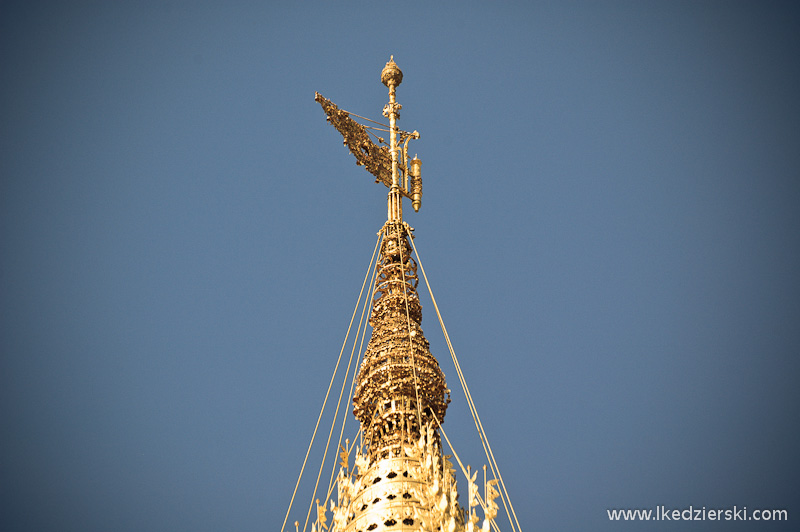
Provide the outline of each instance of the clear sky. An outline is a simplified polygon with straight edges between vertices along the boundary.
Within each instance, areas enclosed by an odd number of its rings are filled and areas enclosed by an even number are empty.
[[[5,531],[278,531],[386,209],[384,187],[356,165],[313,97],[317,90],[345,109],[378,120],[388,95],[378,76],[391,53],[404,73],[400,127],[422,133],[413,150],[422,159],[423,210],[406,216],[524,530],[758,530],[753,523],[609,523],[606,508],[703,507],[786,508],[795,524],[800,517],[800,359],[800,75],[800,14],[792,2],[71,2],[25,1],[0,4],[0,527]],[[459,453],[476,468],[484,463],[429,299],[423,296],[423,328],[454,392],[445,426]]]

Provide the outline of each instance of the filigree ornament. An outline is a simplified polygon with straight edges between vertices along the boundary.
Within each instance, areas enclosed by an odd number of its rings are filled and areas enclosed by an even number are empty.
[[[325,531],[328,528],[326,515],[325,514],[325,505],[319,505],[319,499],[316,500],[317,506],[318,518],[318,522],[320,526],[320,531],[324,529]]]
[[[318,93],[315,93],[315,100],[320,103],[327,116],[327,120],[337,129],[343,137],[343,143],[355,157],[358,166],[364,166],[367,171],[376,177],[376,182],[380,181],[388,187],[392,187],[392,175],[391,171],[392,163],[389,147],[376,145],[371,139],[365,127],[352,119],[347,112],[339,109],[335,104]]]
[[[389,103],[385,105],[382,113],[384,117],[389,118],[392,113],[394,113],[396,118],[400,118],[400,113],[398,112],[402,109],[402,105],[398,103]]]
[[[364,439],[371,463],[379,458],[418,452],[406,447],[419,438],[421,427],[437,420],[441,423],[450,400],[443,373],[432,354],[421,327],[421,306],[416,291],[418,280],[416,263],[411,257],[410,233],[408,225],[387,223],[383,228],[384,236],[380,251],[370,323],[373,329],[358,376],[354,398],[354,413],[364,428]],[[434,429],[429,438],[438,442],[438,433]]]
[[[498,482],[498,479],[493,479],[487,482],[486,497],[486,504],[485,517],[487,520],[491,520],[495,518],[499,509],[495,499],[500,496],[495,486]]]
[[[468,479],[468,506],[470,509],[478,504],[477,500],[478,490],[476,482],[477,472],[476,470]]]

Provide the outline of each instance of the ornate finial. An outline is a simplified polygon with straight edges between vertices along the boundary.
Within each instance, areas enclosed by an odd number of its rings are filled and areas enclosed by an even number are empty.
[[[377,178],[375,182],[382,182],[391,190],[388,199],[388,219],[395,222],[402,222],[402,196],[411,199],[414,210],[418,211],[421,205],[422,187],[420,172],[420,160],[415,156],[412,160],[408,154],[408,145],[411,140],[420,138],[418,131],[408,132],[398,129],[397,123],[402,105],[396,101],[396,88],[402,82],[403,74],[391,56],[381,73],[381,80],[389,89],[389,101],[383,109],[383,115],[389,119],[389,141],[387,146],[383,138],[377,137],[378,144],[372,141],[370,134],[375,135],[368,129],[377,129],[372,126],[365,126],[353,120],[348,112],[340,109],[335,104],[315,92],[315,100],[319,102],[326,114],[328,121],[344,136],[344,143],[356,158],[358,165],[362,165]]]
[[[394,61],[392,55],[389,62],[387,62],[381,73],[381,82],[388,87],[392,85],[395,87],[399,86],[402,82],[403,76],[402,72]]]

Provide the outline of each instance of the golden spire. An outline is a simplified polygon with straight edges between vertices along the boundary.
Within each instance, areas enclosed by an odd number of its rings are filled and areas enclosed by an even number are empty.
[[[392,56],[381,72],[381,81],[389,88],[389,101],[382,112],[389,122],[388,126],[353,114],[382,127],[363,125],[318,93],[314,93],[331,123],[343,136],[344,142],[358,162],[389,188],[387,221],[379,231],[373,289],[363,305],[371,304],[369,322],[373,331],[354,382],[353,411],[361,426],[355,442],[340,445],[344,430],[344,418],[338,444],[339,469],[336,478],[337,496],[331,498],[334,476],[323,500],[329,502],[332,516],[329,522],[327,504],[316,497],[331,441],[329,437],[302,531],[306,531],[315,504],[317,517],[310,527],[312,532],[500,532],[495,520],[499,506],[493,500],[501,498],[513,532],[521,532],[518,521],[511,523],[508,511],[513,509],[440,315],[439,320],[495,479],[487,480],[484,466],[483,493],[481,497],[476,472],[464,465],[441,427],[451,398],[443,374],[421,329],[422,310],[417,291],[417,262],[412,229],[402,218],[402,197],[410,198],[416,212],[421,203],[420,159],[408,157],[408,143],[420,135],[403,131],[396,126],[402,106],[396,100],[396,90],[404,77]],[[458,502],[456,470],[441,449],[443,436],[466,482],[468,496],[464,507]],[[317,432],[316,427],[281,530],[286,524]],[[348,364],[330,434],[339,422],[338,414],[352,365]],[[484,508],[484,524],[479,527],[478,506]],[[388,145],[375,131],[389,131]],[[338,360],[331,382],[332,387],[339,365]],[[331,386],[322,405],[324,412]],[[344,352],[350,328],[339,356]],[[360,335],[361,321],[355,337]],[[356,351],[355,339],[351,358]]]
[[[410,198],[415,210],[419,209],[421,198],[420,162],[418,158],[409,159],[407,149],[409,140],[419,138],[418,132],[409,133],[399,130],[397,124],[402,106],[396,101],[396,90],[404,76],[392,57],[381,72],[381,81],[389,88],[389,100],[382,113],[389,121],[389,145],[380,146],[372,142],[368,128],[352,120],[349,113],[340,109],[317,93],[316,98],[356,159],[389,188],[387,221],[381,231],[383,237],[378,258],[370,323],[373,329],[356,381],[353,412],[361,424],[362,444],[355,454],[352,470],[344,456],[338,479],[338,504],[332,504],[331,532],[367,532],[387,530],[394,532],[456,532],[464,530],[465,524],[449,462],[442,454],[438,427],[443,421],[450,398],[443,374],[421,329],[422,308],[416,290],[418,281],[416,261],[412,258],[411,229],[402,219],[402,197]]]

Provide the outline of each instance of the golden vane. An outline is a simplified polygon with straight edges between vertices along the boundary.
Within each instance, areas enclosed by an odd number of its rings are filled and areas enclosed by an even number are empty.
[[[381,182],[390,189],[388,201],[388,219],[394,222],[402,221],[402,196],[411,199],[414,210],[418,212],[421,205],[422,185],[420,170],[421,162],[416,156],[410,160],[408,154],[408,144],[411,140],[420,138],[418,131],[408,132],[399,130],[396,124],[402,105],[396,101],[396,88],[402,81],[403,75],[392,57],[381,72],[381,82],[389,88],[389,101],[384,108],[383,115],[390,120],[388,128],[390,139],[387,147],[383,138],[377,137],[378,144],[372,141],[369,130],[387,130],[360,124],[351,118],[351,113],[340,109],[334,103],[315,92],[315,100],[320,103],[327,116],[327,120],[343,135],[343,142],[355,157],[357,165],[363,166],[376,177],[376,182]]]

